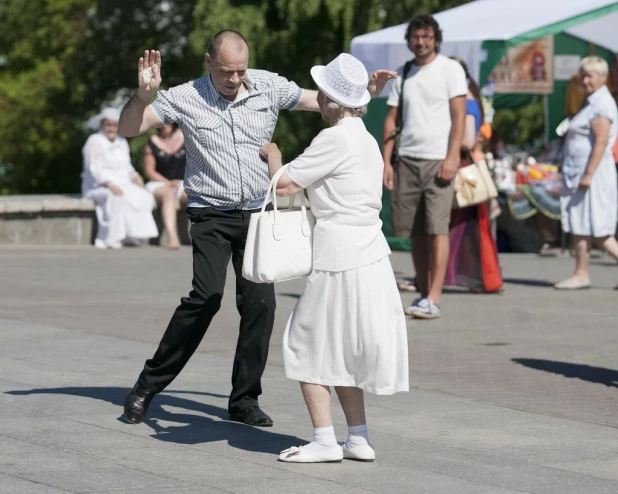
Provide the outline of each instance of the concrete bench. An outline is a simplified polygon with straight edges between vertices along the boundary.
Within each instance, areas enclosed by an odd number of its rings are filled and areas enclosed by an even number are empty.
[[[40,244],[86,245],[93,244],[97,226],[94,203],[91,199],[84,199],[78,194],[23,195],[0,196],[0,244]],[[182,245],[190,245],[189,221],[183,208],[178,213],[179,236]],[[159,210],[155,208],[153,215],[160,233],[159,237],[150,241],[152,245],[167,245],[167,239],[165,235]],[[279,198],[278,207],[286,207],[289,203],[289,198]]]
[[[92,244],[96,230],[96,220],[93,200],[82,199],[80,195],[15,195],[13,196],[0,196],[0,244]]]

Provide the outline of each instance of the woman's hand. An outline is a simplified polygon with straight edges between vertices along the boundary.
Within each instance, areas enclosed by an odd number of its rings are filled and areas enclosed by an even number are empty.
[[[589,189],[591,185],[592,179],[592,174],[586,173],[582,176],[582,177],[579,183],[578,188],[583,191],[585,191]]]
[[[115,195],[119,196],[123,196],[123,192],[121,188],[112,183],[108,181],[103,184],[106,187]]]
[[[590,124],[594,138],[592,150],[584,173],[578,185],[579,190],[586,191],[590,188],[593,176],[600,164],[603,158],[603,156],[609,144],[610,120],[604,117],[599,117],[592,120]]]
[[[144,185],[144,181],[142,177],[137,173],[133,173],[131,178],[132,182],[141,187],[145,186]]]
[[[259,151],[260,159],[264,162],[268,164],[269,162],[269,158],[276,157],[281,157],[281,153],[276,143],[267,143],[262,146]]]
[[[397,72],[385,70],[377,70],[370,75],[367,89],[370,94],[372,98],[379,96],[382,92],[388,80],[393,79],[397,77]]]

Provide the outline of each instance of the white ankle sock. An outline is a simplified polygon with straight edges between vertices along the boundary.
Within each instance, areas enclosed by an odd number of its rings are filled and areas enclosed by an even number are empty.
[[[312,442],[304,446],[302,448],[317,453],[329,450],[338,446],[333,426],[328,427],[318,428],[314,428],[314,438]]]
[[[349,449],[360,446],[370,445],[368,433],[368,428],[366,424],[356,426],[352,426],[348,428],[349,433],[347,441],[343,445],[343,449]]]

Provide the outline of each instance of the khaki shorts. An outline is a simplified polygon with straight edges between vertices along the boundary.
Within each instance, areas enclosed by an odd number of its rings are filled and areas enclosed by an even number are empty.
[[[446,185],[438,180],[437,175],[443,160],[429,160],[404,157],[400,156],[394,168],[394,189],[391,194],[392,208],[392,223],[395,237],[406,238],[418,236],[448,234],[454,193],[454,181]]]

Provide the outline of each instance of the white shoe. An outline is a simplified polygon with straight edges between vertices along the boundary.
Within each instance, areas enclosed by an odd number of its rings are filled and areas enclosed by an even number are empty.
[[[587,289],[591,287],[591,283],[589,278],[583,279],[569,278],[554,285],[554,288],[558,290],[574,290]]]
[[[434,303],[431,299],[426,298],[417,303],[415,307],[411,308],[410,314],[415,318],[426,319],[434,319],[439,318],[441,314],[439,306]]]
[[[404,313],[409,316],[412,316],[417,308],[419,304],[423,299],[424,298],[420,297],[414,300],[409,307],[404,310]]]
[[[342,443],[341,445],[343,452],[343,457],[347,459],[365,462],[373,462],[375,459],[375,452],[373,448],[369,445],[365,445],[353,447],[349,449],[345,447],[345,443]]]
[[[338,446],[328,450],[318,453],[320,454],[313,453],[302,447],[292,447],[282,451],[279,457],[279,461],[285,462],[302,463],[338,463],[342,461],[343,457],[342,447]]]

